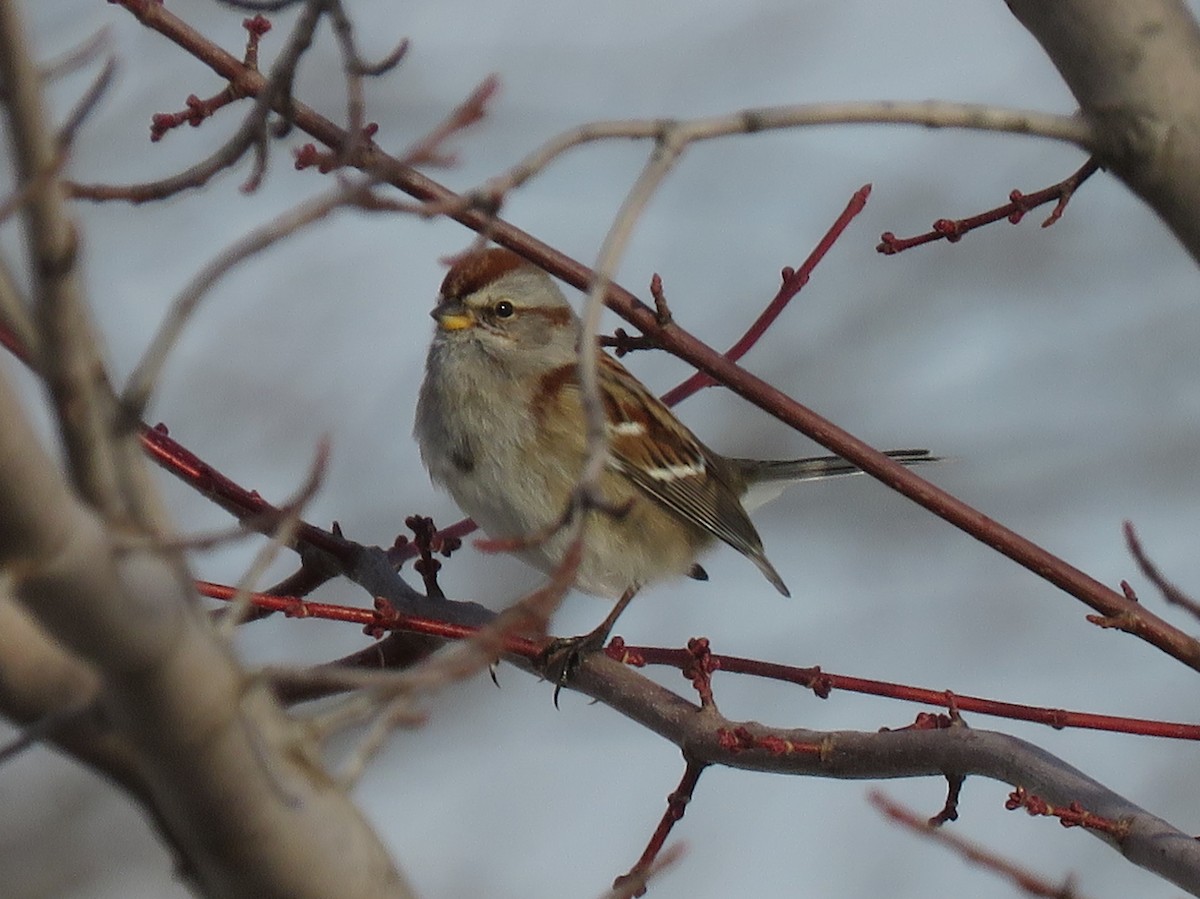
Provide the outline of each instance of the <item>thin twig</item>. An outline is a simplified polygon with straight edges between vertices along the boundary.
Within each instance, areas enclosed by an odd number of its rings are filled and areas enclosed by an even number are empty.
[[[1169,604],[1176,605],[1190,613],[1193,617],[1200,618],[1200,602],[1198,602],[1166,578],[1145,552],[1132,523],[1126,521],[1123,527],[1127,546],[1144,575],[1152,582]]]
[[[340,0],[327,0],[326,11],[330,18],[334,34],[339,46],[342,58],[342,66],[346,84],[347,106],[347,130],[352,140],[339,150],[346,159],[354,156],[364,139],[365,101],[363,91],[363,78],[377,77],[392,71],[407,52],[408,42],[405,38],[387,55],[377,63],[366,63],[359,54],[354,36],[353,25]]]
[[[685,120],[657,119],[632,119],[591,122],[565,131],[549,140],[504,173],[488,181],[483,192],[506,194],[527,181],[569,150],[593,142],[618,139],[646,139],[660,142],[668,133],[683,144],[760,131],[849,124],[902,124],[1035,135],[1090,148],[1096,140],[1093,129],[1083,118],[1025,110],[1009,109],[985,105],[939,101],[867,101],[859,102],[802,104],[749,109],[722,115]]]
[[[244,236],[208,263],[174,300],[167,315],[134,369],[122,395],[122,402],[134,420],[143,416],[161,371],[172,348],[201,301],[220,278],[242,262],[309,225],[321,220],[337,209],[353,205],[365,209],[377,208],[367,200],[374,179],[360,179],[341,183],[336,188],[283,213],[265,225]]]
[[[31,724],[24,726],[15,738],[5,745],[0,746],[0,767],[23,752],[44,741],[51,739],[65,726],[75,722],[83,715],[97,711],[99,706],[94,700],[57,708]]]
[[[251,594],[254,587],[283,547],[290,544],[298,528],[304,507],[319,488],[327,468],[330,446],[326,437],[320,441],[307,477],[295,495],[281,507],[282,518],[276,530],[266,545],[259,550],[248,569],[239,581],[230,604],[218,625],[218,631],[227,640],[232,638],[233,631],[245,618],[247,612],[251,607]]]
[[[868,793],[868,801],[885,816],[924,836],[949,848],[968,861],[986,868],[1007,878],[1025,893],[1047,899],[1084,899],[1075,889],[1072,881],[1069,877],[1061,885],[1055,885],[1018,864],[1003,858],[987,848],[942,829],[932,826],[917,814],[894,802],[878,791]]]
[[[782,273],[782,284],[778,292],[742,336],[722,355],[731,362],[738,362],[749,350],[753,348],[791,301],[808,282],[815,268],[852,221],[865,207],[871,188],[868,183],[854,193],[844,209],[798,269],[785,268]],[[709,374],[698,371],[664,394],[662,400],[668,406],[675,405],[702,389],[717,383]]]
[[[449,137],[460,132],[481,120],[485,116],[487,105],[499,88],[499,78],[495,75],[489,75],[457,106],[436,126],[426,135],[406,149],[399,157],[404,165],[425,165],[452,166],[456,161],[453,155],[442,152],[440,148]]]
[[[72,145],[77,131],[97,105],[112,83],[118,68],[116,56],[110,56],[101,71],[93,81],[89,88],[68,115],[58,132],[56,138],[60,151],[64,151]]]
[[[1002,220],[1015,224],[1019,223],[1029,211],[1048,202],[1055,201],[1055,207],[1042,224],[1043,228],[1049,227],[1060,219],[1070,199],[1079,186],[1102,168],[1096,157],[1091,157],[1075,172],[1062,181],[1028,195],[1015,189],[1010,192],[1010,202],[982,213],[958,220],[938,219],[931,231],[909,238],[897,238],[893,232],[884,232],[876,249],[881,254],[894,255],[916,246],[943,239],[955,243],[972,230]]]
[[[40,65],[40,76],[48,81],[54,81],[89,65],[113,46],[112,27],[107,25],[100,28],[78,45]]]
[[[667,798],[667,807],[641,856],[629,872],[615,879],[613,890],[626,890],[625,895],[636,897],[644,895],[649,874],[663,855],[663,847],[674,826],[683,818],[687,807],[692,798],[700,778],[708,764],[686,760],[685,769],[678,785]]]
[[[6,259],[0,255],[0,342],[16,355],[21,356],[36,370],[34,362],[39,356],[40,339],[30,310],[25,299],[17,287]]]

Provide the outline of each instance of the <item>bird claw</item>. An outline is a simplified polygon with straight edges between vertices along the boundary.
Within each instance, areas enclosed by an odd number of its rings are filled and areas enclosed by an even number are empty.
[[[553,700],[556,710],[559,706],[558,701],[560,692],[568,683],[581,664],[585,655],[603,649],[607,636],[607,630],[602,631],[598,629],[588,634],[567,638],[557,638],[548,643],[537,658],[537,664],[546,679],[555,682]]]

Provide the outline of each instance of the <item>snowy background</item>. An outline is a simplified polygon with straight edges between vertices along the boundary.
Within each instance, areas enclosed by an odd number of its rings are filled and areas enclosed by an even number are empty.
[[[1195,266],[1156,218],[1111,177],[1096,175],[1052,230],[1037,227],[1045,213],[888,259],[873,251],[880,232],[920,233],[936,218],[969,215],[1063,178],[1084,161],[1080,151],[1037,139],[893,127],[836,127],[729,139],[693,148],[641,221],[618,278],[638,294],[659,271],[679,322],[714,345],[726,346],[776,290],[781,266],[799,264],[857,187],[873,182],[872,200],[746,366],[876,446],[928,446],[957,460],[928,473],[939,484],[1108,584],[1128,578],[1160,609],[1123,547],[1121,521],[1134,520],[1151,554],[1177,583],[1200,593],[1197,517],[1200,512],[1200,317]],[[473,186],[559,131],[595,118],[710,115],[751,106],[825,100],[942,98],[1069,113],[1075,106],[1050,63],[999,0],[558,3],[350,2],[365,55],[377,58],[405,35],[414,45],[401,70],[367,87],[380,144],[398,150],[426,131],[490,72],[503,80],[487,121],[456,141],[461,167],[431,175],[458,189]],[[717,651],[1025,703],[1184,721],[1200,713],[1194,674],[1137,640],[1087,625],[1083,606],[865,477],[797,489],[756,516],[768,550],[795,597],[785,602],[733,551],[706,560],[711,579],[639,596],[617,628],[633,643],[680,645],[691,635],[710,635]],[[171,359],[150,418],[231,477],[278,501],[300,484],[321,434],[333,436],[331,471],[307,518],[386,546],[413,512],[447,524],[460,517],[422,472],[409,431],[442,258],[463,248],[473,236],[452,223],[345,213],[240,267],[208,297]],[[677,750],[609,710],[569,693],[555,712],[547,685],[502,668],[499,691],[482,675],[435,698],[427,728],[398,734],[356,794],[423,897],[589,897],[636,861],[683,769]],[[690,852],[652,887],[651,896],[1014,897],[1016,888],[883,821],[863,799],[873,785],[709,770],[675,835]],[[238,193],[245,166],[201,191],[147,207],[81,205],[87,283],[118,381],[128,375],[173,296],[216,251],[328,184],[276,148],[266,184],[252,197]],[[184,897],[144,816],[101,780],[41,749],[0,768],[0,880],[4,896]],[[123,65],[116,85],[82,134],[70,173],[81,181],[129,182],[170,174],[205,156],[239,125],[244,108],[148,144],[149,116],[221,89],[217,78],[121,10],[96,0],[26,2],[39,55],[51,57],[108,25]],[[1006,785],[968,780],[956,830],[1092,896],[1179,894],[1082,832],[1002,810]],[[1026,737],[1190,833],[1198,831],[1194,746],[1112,734],[1071,732],[969,716],[968,723]],[[624,141],[575,151],[509,200],[506,218],[578,258],[590,262],[647,149]],[[715,684],[723,713],[782,726],[869,730],[908,723],[920,708],[840,693],[823,702],[801,690],[723,676]],[[820,450],[735,397],[713,389],[681,406],[681,416],[718,450],[741,455],[799,456]],[[326,660],[364,645],[355,627],[275,619],[246,628],[240,639],[249,662]],[[441,580],[451,595],[511,600],[537,581],[520,563],[463,551]],[[345,108],[336,55],[327,34],[302,67],[296,95],[335,120]],[[243,15],[202,0],[168,4],[212,39],[240,55]],[[183,529],[223,526],[227,516],[163,476],[164,491]],[[196,558],[198,574],[233,583],[254,550],[244,545]],[[638,354],[629,363],[648,384],[665,391],[688,372],[665,354]],[[930,815],[942,806],[943,781],[884,783],[887,792]],[[583,633],[604,615],[601,602],[575,595],[555,622],[559,633]],[[356,588],[334,583],[321,597],[366,605]],[[86,82],[75,76],[53,91],[64,110]],[[268,61],[284,38],[281,26],[263,44]]]

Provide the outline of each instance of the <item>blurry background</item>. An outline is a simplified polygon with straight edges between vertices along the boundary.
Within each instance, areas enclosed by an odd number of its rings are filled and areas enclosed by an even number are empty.
[[[745,366],[876,446],[928,446],[957,460],[928,472],[934,481],[1112,586],[1128,577],[1156,611],[1162,605],[1124,550],[1120,522],[1134,520],[1152,556],[1177,583],[1199,594],[1200,313],[1195,266],[1151,213],[1103,172],[1081,189],[1056,227],[1038,228],[1047,211],[888,259],[873,251],[880,232],[921,233],[934,218],[967,216],[1066,177],[1085,160],[1078,150],[1036,139],[895,127],[838,127],[733,138],[694,147],[639,224],[619,280],[640,295],[658,271],[680,324],[723,348],[777,290],[779,268],[799,264],[857,187],[873,182],[871,201]],[[490,72],[503,80],[487,121],[453,142],[462,165],[431,175],[458,189],[473,186],[559,131],[595,118],[706,115],[770,104],[832,100],[937,98],[1072,112],[1074,103],[1039,48],[999,2],[827,3],[774,0],[588,4],[392,2],[350,2],[364,54],[375,59],[406,35],[413,48],[398,72],[366,86],[378,142],[397,151],[424,133]],[[1019,702],[1176,720],[1196,718],[1195,675],[1137,640],[1086,624],[1085,607],[864,477],[797,489],[757,516],[770,555],[794,593],[783,601],[736,552],[720,550],[705,562],[712,580],[656,589],[637,599],[617,628],[630,642],[677,645],[706,634],[717,651]],[[414,512],[448,525],[460,515],[426,478],[409,433],[442,258],[474,236],[452,223],[345,212],[243,265],[208,297],[171,358],[150,418],[238,482],[278,501],[300,484],[321,435],[333,436],[332,467],[307,516],[363,542],[388,545]],[[435,698],[427,728],[398,734],[362,782],[357,797],[424,897],[585,897],[599,894],[637,859],[683,769],[677,750],[611,711],[567,692],[556,712],[547,685],[502,667],[499,691],[482,675]],[[881,820],[863,799],[870,785],[709,770],[673,839],[690,847],[684,861],[651,886],[651,896],[1015,896],[1016,888]],[[90,296],[118,380],[128,375],[172,298],[216,251],[329,183],[275,146],[268,180],[255,196],[237,191],[247,166],[166,204],[79,206]],[[185,896],[143,816],[101,780],[41,749],[0,768],[0,861],[5,895],[124,898]],[[123,63],[117,83],[82,132],[70,172],[77,180],[122,183],[172,174],[206,155],[239,125],[246,104],[149,145],[149,118],[223,87],[213,74],[114,6],[81,0],[26,2],[39,55],[51,57],[107,26]],[[1178,895],[1086,834],[1003,810],[1005,785],[970,779],[955,829],[1055,880],[1071,873],[1090,895]],[[1054,730],[968,715],[969,724],[1026,737],[1190,833],[1200,829],[1194,783],[1197,747],[1128,736]],[[507,201],[507,219],[589,263],[648,148],[624,141],[575,151]],[[799,689],[719,675],[715,693],[725,715],[783,726],[867,730],[909,723],[920,708],[842,694],[823,702]],[[679,407],[684,420],[721,452],[779,457],[821,450],[731,395],[713,389]],[[245,628],[239,639],[249,662],[317,662],[363,646],[355,627],[274,619]],[[463,550],[441,577],[450,595],[509,601],[538,581],[522,564]],[[339,62],[327,31],[301,68],[296,95],[334,120],[344,115]],[[170,5],[206,35],[241,55],[243,15],[201,0]],[[225,525],[225,514],[163,475],[164,490],[183,530]],[[201,577],[233,583],[254,551],[246,544],[196,558]],[[664,391],[689,372],[665,354],[641,353],[627,361],[648,384]],[[932,815],[945,799],[941,780],[885,783],[887,792]],[[583,633],[605,614],[602,602],[574,595],[555,621],[559,633]],[[366,605],[370,600],[348,584],[332,584],[322,598]],[[55,86],[60,112],[84,89],[84,75]],[[269,62],[287,31],[278,26],[263,43]],[[14,362],[3,364],[37,398]]]

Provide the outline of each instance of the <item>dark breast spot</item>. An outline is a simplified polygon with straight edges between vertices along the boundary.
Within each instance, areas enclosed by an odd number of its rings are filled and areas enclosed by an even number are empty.
[[[475,466],[475,459],[474,454],[469,446],[464,442],[453,445],[449,454],[450,461],[459,472],[467,474],[473,471]]]

